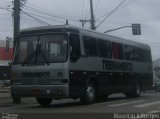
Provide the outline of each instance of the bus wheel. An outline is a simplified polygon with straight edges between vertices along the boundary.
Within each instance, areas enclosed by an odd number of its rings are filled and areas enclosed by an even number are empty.
[[[89,83],[86,87],[84,96],[80,98],[80,101],[84,104],[91,104],[95,101],[96,95],[96,91],[95,87],[93,83]]]
[[[50,105],[52,101],[52,98],[36,98],[37,101],[40,105],[45,107]]]

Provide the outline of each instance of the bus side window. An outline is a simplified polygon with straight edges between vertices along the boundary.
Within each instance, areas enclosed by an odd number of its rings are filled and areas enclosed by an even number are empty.
[[[80,46],[80,40],[79,36],[75,34],[71,34],[70,37],[70,57],[71,61],[75,62],[79,59],[81,55]]]
[[[124,57],[123,49],[123,45],[119,43],[112,42],[112,53],[113,59],[123,59]]]
[[[134,51],[134,60],[138,62],[144,62],[144,58],[145,60],[144,55],[143,49],[139,48],[136,48],[135,46]]]
[[[132,61],[134,57],[134,51],[132,46],[126,45],[124,47],[125,60],[127,60]]]
[[[144,50],[144,59],[146,63],[149,63],[153,61],[150,59],[152,59],[151,56],[151,52],[148,50]]]
[[[152,58],[151,51],[149,49],[147,53],[148,55],[148,63],[151,63],[152,62]]]
[[[105,58],[109,58],[109,60],[112,56],[111,46],[111,42],[104,40],[99,39],[97,42],[98,42],[98,53],[99,57]]]
[[[89,57],[97,57],[97,46],[96,39],[91,37],[88,37],[84,36],[83,39],[84,45],[85,55]]]

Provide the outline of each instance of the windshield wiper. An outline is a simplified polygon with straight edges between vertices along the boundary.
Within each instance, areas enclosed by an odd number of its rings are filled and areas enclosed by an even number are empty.
[[[26,63],[29,63],[27,62],[32,60],[34,56],[36,57],[37,56],[38,48],[38,43],[36,46],[36,50],[34,51],[27,57],[26,58],[22,64],[23,67]]]
[[[46,57],[46,56],[41,47],[41,44],[39,44],[39,54],[41,54],[46,64],[49,65],[50,64]]]
[[[46,57],[42,49],[41,50],[41,46],[42,45],[38,44],[37,43],[36,50],[26,58],[22,64],[22,66],[23,66],[28,63],[30,62],[28,61],[31,61],[35,55],[35,59],[34,64],[37,64],[38,58],[40,54],[41,54],[46,64],[49,65],[49,62]]]
[[[28,56],[24,61],[22,64],[23,67],[27,62],[32,60],[34,56],[35,52],[34,52]]]

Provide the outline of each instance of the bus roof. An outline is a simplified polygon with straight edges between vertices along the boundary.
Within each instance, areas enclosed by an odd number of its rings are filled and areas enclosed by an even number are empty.
[[[58,29],[62,29],[62,31],[64,31],[68,29],[68,31],[75,32],[79,33],[80,32],[84,34],[88,35],[92,37],[96,37],[97,38],[106,40],[106,39],[110,41],[116,42],[124,44],[126,44],[142,48],[149,49],[150,49],[149,45],[133,41],[132,41],[128,39],[121,38],[116,36],[112,36],[107,34],[92,30],[82,28],[70,25],[56,25],[52,26],[46,26],[36,27],[25,29],[21,31],[21,34],[25,34],[29,32],[33,32],[32,33],[36,31],[41,32],[50,32],[48,31],[52,32],[52,30]]]

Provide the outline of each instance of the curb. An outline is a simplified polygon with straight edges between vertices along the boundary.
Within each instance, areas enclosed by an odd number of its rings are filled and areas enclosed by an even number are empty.
[[[10,87],[1,87],[0,85],[0,93],[8,93],[12,90],[11,89]]]
[[[0,90],[0,93],[9,93],[11,91],[9,90]]]

